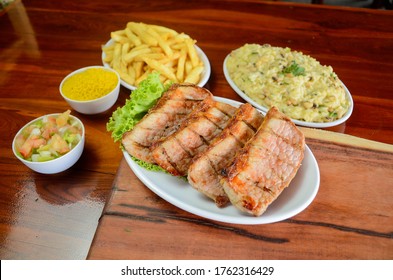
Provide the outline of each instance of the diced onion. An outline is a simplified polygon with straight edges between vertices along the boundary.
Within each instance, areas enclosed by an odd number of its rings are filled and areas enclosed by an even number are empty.
[[[40,151],[40,155],[43,157],[46,156],[50,157],[51,156],[51,152],[49,151]]]
[[[40,156],[39,154],[32,154],[31,159],[33,162],[38,162],[38,160]]]
[[[35,128],[31,131],[31,135],[35,135],[39,136],[41,133],[40,129],[39,128]]]
[[[65,134],[64,133],[68,130],[68,127],[66,126],[62,126],[64,127],[59,128],[59,132],[61,136]]]

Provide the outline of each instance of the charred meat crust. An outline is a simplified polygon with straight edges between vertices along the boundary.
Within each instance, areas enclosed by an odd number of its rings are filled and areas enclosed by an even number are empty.
[[[239,153],[231,167],[227,169],[227,176],[221,180],[225,191],[233,204],[241,210],[247,212],[256,216],[260,216],[266,209],[281,193],[289,184],[297,172],[303,159],[304,155],[305,140],[302,132],[292,123],[290,119],[273,107],[268,112],[263,123],[258,130],[256,134],[245,146]]]
[[[122,140],[122,145],[129,154],[139,159],[154,164],[154,160],[150,153],[150,146],[160,139],[175,132],[181,124],[189,115],[197,105],[207,98],[212,98],[212,94],[206,89],[192,85],[186,84],[175,84],[168,89],[159,100],[156,105],[151,108],[138,124],[131,131],[124,134]]]
[[[197,155],[190,166],[188,172],[188,177],[190,185],[208,197],[214,200],[218,207],[223,207],[230,201],[222,187],[220,181],[225,172],[225,168],[229,167],[235,158],[237,153],[254,134],[262,122],[263,118],[262,114],[249,104],[244,104],[239,107],[227,126],[218,137],[216,137],[207,150]]]
[[[124,134],[122,144],[129,154],[141,160],[159,165],[173,175],[178,176],[188,176],[189,183],[196,189],[214,201],[218,207],[222,207],[230,201],[236,207],[255,216],[260,216],[290,183],[296,174],[304,157],[305,140],[303,134],[291,121],[275,107],[271,108],[264,119],[261,113],[247,103],[242,105],[238,108],[214,100],[212,95],[208,90],[192,85],[176,84],[170,88],[131,131]]]
[[[151,151],[156,163],[165,169],[168,165],[168,162],[172,162],[171,168],[165,170],[176,176],[185,176],[192,161],[193,157],[207,149],[210,144],[225,127],[236,110],[233,106],[216,101],[209,97],[204,100],[190,115],[182,124],[176,132],[158,141],[151,147]],[[162,155],[165,149],[166,160]]]

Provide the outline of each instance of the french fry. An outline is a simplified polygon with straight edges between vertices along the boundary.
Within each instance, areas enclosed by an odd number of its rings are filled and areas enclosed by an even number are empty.
[[[187,45],[188,54],[190,58],[193,67],[194,67],[198,66],[199,62],[199,59],[195,49],[194,42],[191,38],[187,38],[186,40],[185,38],[186,47]]]
[[[124,58],[125,56],[128,52],[130,48],[130,43],[128,42],[126,43],[125,43],[121,45],[122,47],[121,51],[122,55],[122,57],[121,62],[125,64],[127,64],[127,63]]]
[[[147,57],[155,60],[161,60],[165,58],[165,55],[163,53],[151,52],[153,53],[148,53],[139,55],[133,59],[135,60],[133,61],[140,61],[144,62],[143,57]]]
[[[194,68],[193,68],[189,74],[187,76],[184,81],[184,82],[189,83],[194,83],[194,84],[198,82],[200,78],[200,76],[203,70],[203,66],[198,66]]]
[[[126,43],[128,40],[121,32],[117,31],[115,32],[111,32],[111,39],[115,41],[115,42],[122,43]]]
[[[111,32],[111,35],[121,36],[125,36],[125,30],[119,30]]]
[[[165,41],[168,42],[169,45],[169,41],[168,40],[173,36],[169,33],[160,33],[160,37]]]
[[[136,82],[136,85],[139,85],[140,82],[147,78],[147,76],[152,72],[150,69],[146,71],[136,80],[135,84]]]
[[[113,50],[103,50],[105,54],[105,56],[103,60],[104,62],[109,63],[113,60]]]
[[[186,60],[185,65],[185,74],[188,75],[191,71],[193,68],[192,64],[190,60]]]
[[[161,83],[164,84],[168,79],[164,76],[160,75],[159,80],[160,78]]]
[[[142,61],[137,61],[132,64],[132,66],[135,70],[135,79],[139,79],[140,76],[142,76],[144,62]]]
[[[173,65],[178,63],[178,59],[180,58],[180,52],[178,52],[174,53],[171,57],[165,56],[161,59],[158,61],[162,64],[168,64]]]
[[[113,52],[115,47],[115,44],[111,44],[111,45],[102,46],[102,50],[105,52]]]
[[[175,43],[171,44],[171,48],[176,50],[180,50],[188,47],[186,45],[184,42],[182,43],[173,42]]]
[[[148,58],[144,58],[144,60],[148,66],[157,71],[161,74],[165,76],[171,80],[175,82],[177,82],[177,79],[175,75],[170,69],[170,68],[162,64],[155,60]]]
[[[164,53],[162,49],[163,48],[157,47],[151,47],[152,51],[152,52],[159,53]]]
[[[149,45],[144,44],[140,44],[142,45],[137,46],[132,49],[134,51],[143,49],[150,48]]]
[[[144,24],[140,23],[131,22],[127,24],[127,27],[136,34],[138,35],[141,41],[151,46],[157,46],[158,44],[157,40],[152,36],[146,32],[146,27]]]
[[[131,81],[133,82],[129,84],[134,84],[135,82],[135,77],[136,75],[134,67],[130,64],[129,66],[128,64],[127,70],[128,76],[129,76]]]
[[[179,33],[181,34],[178,34],[175,38],[177,42],[183,42],[186,40],[184,39],[188,39],[191,37],[188,35],[183,33]]]
[[[143,54],[146,54],[151,52],[152,51],[148,48],[141,48],[136,50],[134,49],[132,50],[124,56],[124,61],[127,63],[131,63],[134,58]]]
[[[126,28],[125,31],[125,33],[127,37],[134,45],[134,46],[138,46],[142,44],[142,43],[139,37],[134,34],[130,29]]]
[[[170,57],[173,55],[173,51],[169,46],[165,40],[152,28],[148,28],[147,31],[150,35],[151,35],[157,40],[158,44],[162,49],[166,55]]]
[[[157,32],[162,33],[168,34],[172,36],[175,36],[179,33],[174,30],[163,26],[155,25],[149,25],[153,28],[157,31]]]
[[[179,60],[178,59],[177,71],[176,75],[178,80],[180,81],[184,81],[185,65],[187,55],[187,51],[184,47],[181,51],[181,54]]]
[[[120,61],[120,69],[121,73],[123,73],[127,75],[128,77],[128,71],[127,64],[122,61]]]
[[[129,74],[128,76],[127,72],[121,72],[120,76],[121,78],[121,79],[130,84],[134,84],[135,83],[135,79],[133,79]]]
[[[111,65],[115,70],[115,68],[119,70],[120,68],[121,56],[121,52],[122,48],[120,43],[117,43],[115,46],[113,54],[113,59],[111,63],[113,65]]]
[[[181,82],[198,83],[203,69],[203,64],[198,55],[195,48],[195,41],[188,35],[163,26],[144,24],[146,23],[128,22],[124,30],[114,31],[110,34],[113,44],[101,47],[104,54],[103,61],[119,73],[120,77],[129,84],[136,86],[151,73],[155,71],[160,73],[160,79],[163,83],[176,82]]]

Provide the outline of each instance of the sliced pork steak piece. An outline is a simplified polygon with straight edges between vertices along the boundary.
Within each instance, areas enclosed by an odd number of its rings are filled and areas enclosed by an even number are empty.
[[[300,166],[304,156],[305,140],[303,133],[295,126],[293,122],[276,108],[272,107],[268,112],[262,124],[252,139],[241,149],[232,166],[228,169],[227,176],[221,180],[224,190],[228,196],[232,204],[241,210],[249,213],[255,216],[260,216],[267,208],[281,193],[290,183],[296,174]]]
[[[207,149],[209,145],[227,125],[232,116],[235,114],[236,108],[228,104],[216,101],[212,98],[206,98],[195,110],[182,124],[180,128],[176,132],[165,138],[155,143],[152,147],[151,151],[155,162],[174,176],[186,176],[193,157]]]
[[[255,133],[263,121],[263,115],[248,103],[240,106],[226,128],[221,133],[210,145],[206,150],[195,157],[190,166],[188,172],[188,180],[191,186],[215,201],[217,207],[223,207],[229,202],[228,198],[220,183],[223,171],[232,164],[237,153]]]
[[[150,109],[148,113],[143,117],[141,121],[136,124],[132,130],[124,134],[122,140],[122,145],[129,154],[145,162],[154,163],[154,160],[150,152],[150,148],[153,143],[171,134],[177,130],[184,119],[186,119],[195,107],[205,99],[213,95],[207,90],[197,86],[186,84],[175,84],[165,92],[154,107]]]

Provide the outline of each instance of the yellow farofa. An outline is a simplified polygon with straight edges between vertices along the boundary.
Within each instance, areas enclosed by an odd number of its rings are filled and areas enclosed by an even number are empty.
[[[240,90],[261,105],[268,108],[274,106],[291,118],[308,122],[330,122],[341,118],[347,111],[350,105],[343,85],[334,72],[331,66],[323,66],[315,59],[298,51],[293,51],[289,48],[272,47],[269,45],[247,44],[232,52],[228,57],[226,67],[231,78]]]
[[[63,83],[62,87],[62,91],[64,95],[70,99],[80,101],[87,101],[97,99],[102,97],[110,93],[116,86],[118,81],[115,73],[108,71],[104,69],[97,69],[93,68],[91,69],[87,69],[70,77]]]

